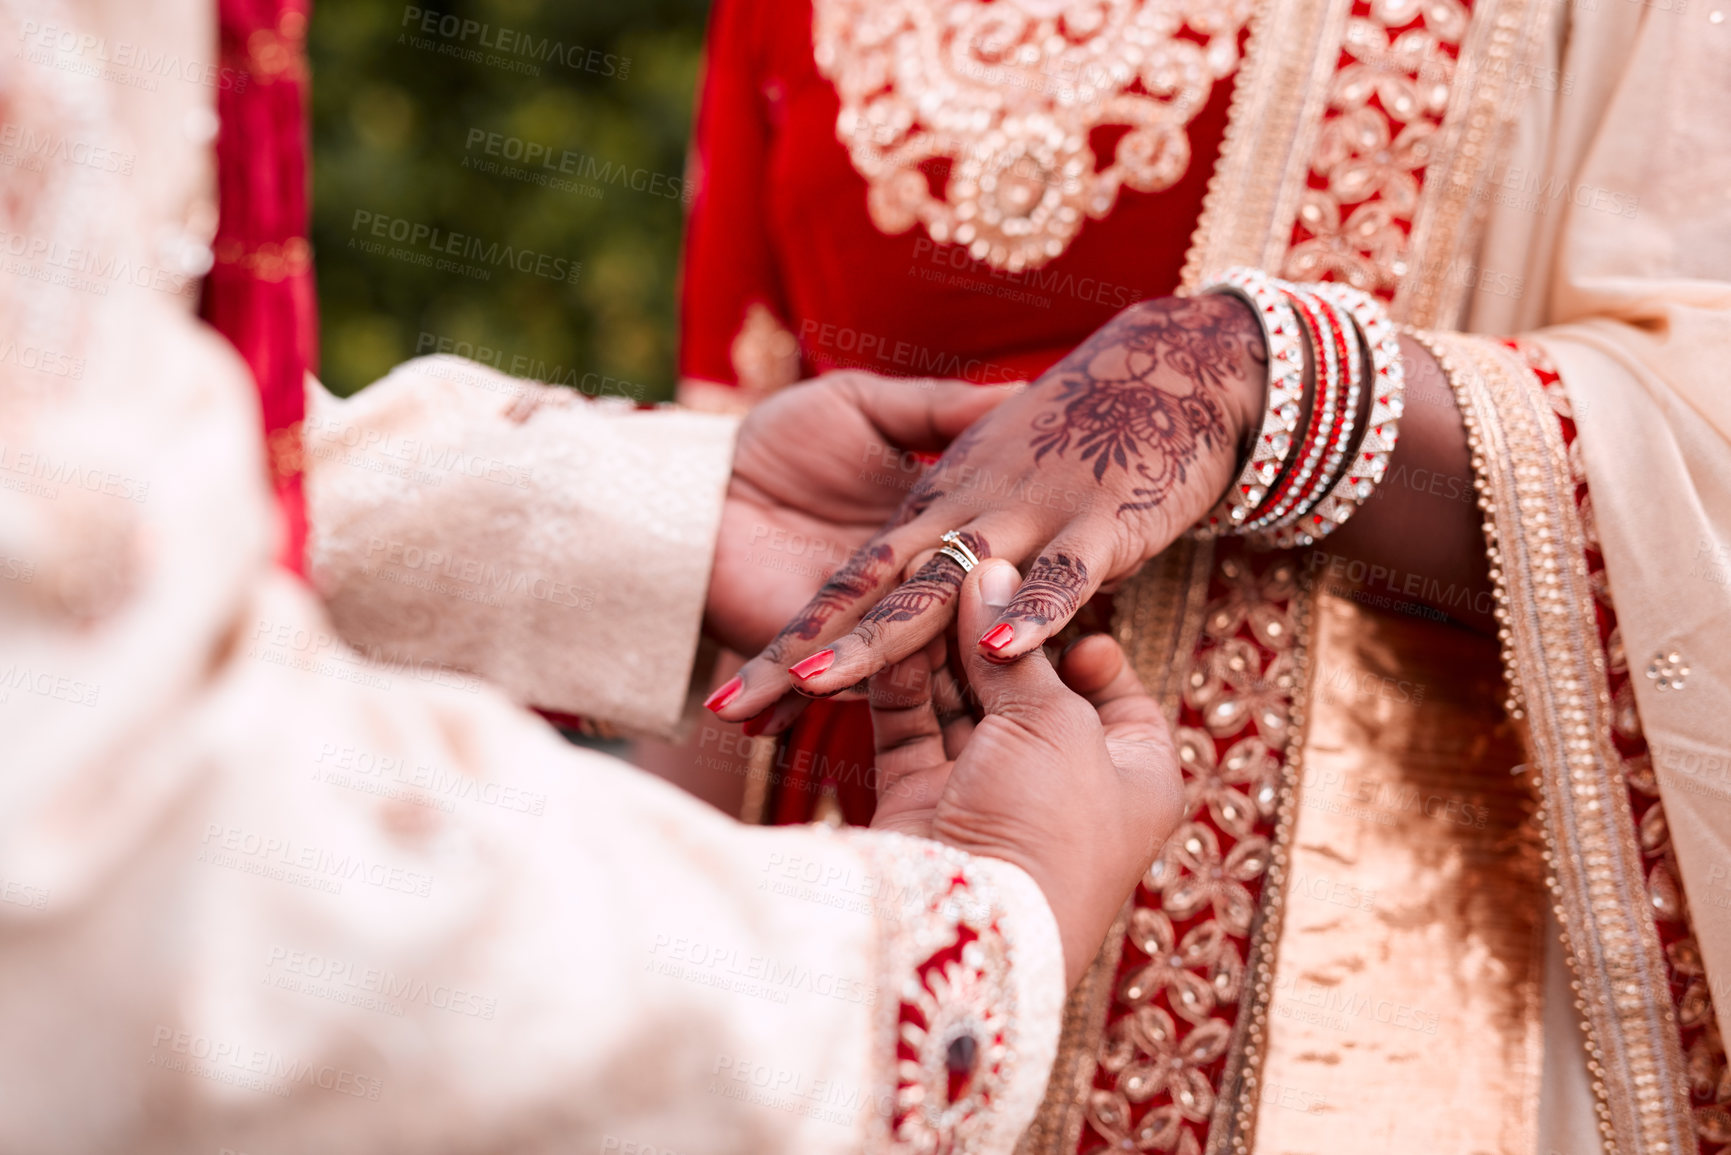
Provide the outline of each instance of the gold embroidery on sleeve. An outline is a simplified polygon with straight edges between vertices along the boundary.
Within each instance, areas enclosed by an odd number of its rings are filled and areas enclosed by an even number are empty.
[[[740,387],[748,403],[754,403],[793,383],[800,376],[800,352],[797,339],[763,303],[753,303],[748,308],[743,322],[730,348],[731,361]]]

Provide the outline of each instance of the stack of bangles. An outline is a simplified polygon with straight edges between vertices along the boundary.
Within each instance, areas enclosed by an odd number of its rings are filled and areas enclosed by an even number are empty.
[[[1341,283],[1290,284],[1247,267],[1229,269],[1203,291],[1230,294],[1244,300],[1257,315],[1267,349],[1270,378],[1263,421],[1229,490],[1193,531],[1199,538],[1239,533],[1280,548],[1311,545],[1350,519],[1383,478],[1398,437],[1403,404],[1404,378],[1395,328],[1383,307],[1366,293]]]

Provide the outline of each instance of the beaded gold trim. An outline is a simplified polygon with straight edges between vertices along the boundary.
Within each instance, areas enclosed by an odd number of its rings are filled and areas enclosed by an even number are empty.
[[[1182,292],[1195,292],[1207,271],[1241,263],[1279,271],[1296,280],[1317,280],[1331,261],[1377,287],[1396,318],[1423,325],[1451,324],[1471,284],[1458,267],[1476,242],[1483,215],[1482,185],[1520,107],[1520,78],[1560,7],[1556,0],[1476,0],[1470,13],[1456,0],[1421,6],[1398,0],[1370,0],[1368,17],[1354,14],[1354,0],[1316,0],[1276,5],[1264,0],[1250,20],[1251,34],[1236,84],[1225,137],[1181,278]],[[1358,89],[1386,82],[1400,90],[1389,97],[1401,116],[1386,116]],[[1308,237],[1305,260],[1293,266],[1294,224],[1303,213]],[[1336,68],[1344,45],[1357,57],[1357,79]],[[1422,14],[1426,43],[1401,27]],[[1310,189],[1312,171],[1330,187]],[[1333,106],[1338,128],[1324,125]],[[1459,52],[1454,60],[1440,46],[1445,43]]]
[[[1307,693],[1294,663],[1299,644],[1293,613],[1306,614],[1294,566],[1282,560],[1255,567],[1241,546],[1216,559],[1213,543],[1189,541],[1177,558],[1149,568],[1120,601],[1118,631],[1133,634],[1129,654],[1147,686],[1178,691],[1191,724],[1177,726],[1177,742],[1186,777],[1188,820],[1168,843],[1139,888],[1123,951],[1134,941],[1142,962],[1121,977],[1092,1068],[1086,1120],[1090,1140],[1104,1139],[1109,1149],[1136,1148],[1200,1155],[1237,1116],[1244,1087],[1255,1087],[1263,1037],[1259,1018],[1272,992],[1271,938],[1258,950],[1268,909],[1283,909],[1284,896],[1269,890],[1268,870],[1274,851],[1283,782],[1268,747],[1286,749],[1292,737],[1293,703]],[[1263,960],[1264,1002],[1251,994],[1246,958]],[[1142,616],[1149,604],[1160,608],[1152,622]],[[1245,888],[1253,881],[1262,893],[1258,901]]]
[[[1176,720],[1189,655],[1193,653],[1200,638],[1208,596],[1208,581],[1214,565],[1214,550],[1209,544],[1183,537],[1152,561],[1116,595],[1114,626],[1117,637],[1148,692],[1164,705],[1170,722]]]
[[[1097,1044],[1110,1005],[1133,901],[1128,898],[1102,944],[1102,949],[1067,999],[1063,1014],[1059,1044],[1042,1104],[1018,1143],[1016,1155],[1052,1155],[1076,1152],[1085,1119],[1089,1094],[1097,1065]]]
[[[1664,956],[1647,904],[1642,858],[1629,806],[1621,759],[1611,741],[1613,713],[1585,558],[1585,542],[1563,438],[1535,376],[1512,352],[1487,338],[1413,333],[1442,365],[1463,411],[1485,526],[1514,715],[1524,716],[1543,805],[1549,881],[1572,968],[1607,1155],[1694,1150],[1685,1068],[1669,999],[1654,997],[1668,988]]]
[[[1018,1076],[1021,1015],[1013,973],[1014,948],[1002,928],[1010,910],[983,861],[938,842],[883,832],[838,834],[862,857],[890,903],[880,910],[879,969],[884,991],[873,1009],[874,1054],[881,1060],[873,1078],[873,1103],[895,1104],[891,1113],[872,1112],[867,1124],[867,1151],[902,1154],[975,1149],[991,1134],[995,1111]],[[972,1073],[959,1099],[948,1097],[947,1051],[962,1038],[971,1039]]]
[[[1180,292],[1196,292],[1208,271],[1238,264],[1284,270],[1315,154],[1354,0],[1304,0],[1280,4],[1262,0],[1252,16],[1246,54],[1237,79],[1224,140],[1182,274]],[[1467,29],[1441,28],[1459,46],[1440,129],[1416,144],[1430,150],[1423,191],[1410,208],[1411,238],[1382,262],[1396,291],[1392,315],[1427,325],[1452,320],[1465,293],[1450,264],[1475,238],[1478,217],[1471,199],[1516,108],[1506,84],[1490,82],[1514,75],[1533,55],[1557,5],[1555,0],[1475,0]],[[1254,1136],[1257,1102],[1239,1088],[1222,1088],[1222,1099],[1236,1100],[1233,1149],[1246,1150]],[[1245,1031],[1266,1027],[1267,1003],[1245,1005]],[[1224,1150],[1224,1131],[1210,1136],[1210,1154]]]
[[[1181,276],[1181,292],[1195,292],[1211,271],[1237,265],[1280,269],[1306,180],[1306,171],[1325,108],[1327,91],[1352,0],[1303,0],[1291,3],[1260,0],[1250,19],[1250,34],[1235,86],[1223,141]]]

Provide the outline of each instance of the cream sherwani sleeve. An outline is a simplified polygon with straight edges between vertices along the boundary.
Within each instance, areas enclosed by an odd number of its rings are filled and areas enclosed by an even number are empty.
[[[189,297],[119,280],[95,288],[55,264],[70,249],[148,265],[209,170],[187,139],[178,88],[139,93],[54,61],[105,34],[208,59],[211,5],[55,4],[50,34],[41,4],[0,0],[0,39],[43,38],[45,54],[0,69],[0,115],[29,131],[98,139],[139,158],[129,175],[64,164],[2,171],[0,235],[36,239],[0,271],[0,346],[65,355],[0,361],[0,1152],[45,1155],[568,1152],[693,1155],[919,1150],[1008,1151],[1040,1099],[1056,1041],[1063,972],[1053,917],[1031,879],[1012,866],[897,837],[741,827],[625,764],[575,749],[484,680],[390,649],[390,613],[413,614],[413,598],[379,603],[381,662],[347,646],[317,592],[271,567],[272,516],[251,382],[228,346],[192,319]],[[708,512],[634,504],[610,469],[655,463],[659,435],[678,431],[668,467],[713,504],[729,427],[663,415],[496,412],[453,396],[463,421],[422,412],[432,394],[411,381],[332,412],[330,427],[388,430],[531,469],[558,501],[481,474],[412,492],[384,479],[386,511],[336,501],[323,571],[385,563],[414,578],[409,549],[450,551],[456,587],[523,576],[535,628],[590,668],[556,684],[604,705],[608,686],[682,675],[708,555]],[[614,584],[635,581],[668,604],[667,643],[606,651]],[[477,639],[504,619],[477,618],[439,641],[509,683],[508,646]],[[617,691],[618,709],[664,719],[669,700]],[[492,537],[514,507],[562,522]],[[617,582],[600,579],[587,533],[599,540]],[[593,591],[593,606],[558,604],[575,587]]]
[[[305,429],[312,577],[344,639],[386,663],[444,667],[484,677],[521,703],[665,734],[672,730],[684,705],[733,443],[734,419],[676,410],[636,411],[623,404],[585,402],[569,391],[515,379],[471,362],[441,356],[409,362],[346,402],[311,384]]]
[[[6,452],[115,479],[114,493],[89,493],[38,472],[28,490],[0,490],[0,553],[28,567],[31,581],[3,583],[0,738],[0,1150],[36,1153],[249,1152],[846,1152],[890,1149],[912,1088],[928,1084],[960,1033],[978,1036],[980,1101],[953,1131],[967,1150],[1007,1151],[1038,1100],[1054,1044],[1062,984],[1056,929],[1035,886],[1015,868],[914,840],[742,827],[625,764],[574,749],[489,687],[368,661],[342,644],[313,592],[268,567],[266,494],[239,366],[183,318],[152,318],[142,309],[89,335],[96,349],[127,349],[125,387],[28,416],[0,405]],[[920,964],[969,927],[978,955],[923,987]],[[932,1029],[910,1052],[926,1071],[900,1070],[895,1046],[904,1004],[928,1013]]]

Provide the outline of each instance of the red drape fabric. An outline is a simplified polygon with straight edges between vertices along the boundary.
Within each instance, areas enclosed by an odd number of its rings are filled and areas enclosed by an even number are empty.
[[[302,479],[301,424],[305,413],[305,375],[316,367],[316,300],[308,238],[308,72],[303,51],[311,0],[219,0],[220,54],[230,82],[219,88],[217,158],[219,221],[202,306],[203,317],[232,342],[249,365],[259,386],[271,475],[288,526],[280,563],[297,573],[302,573],[306,523]]]

